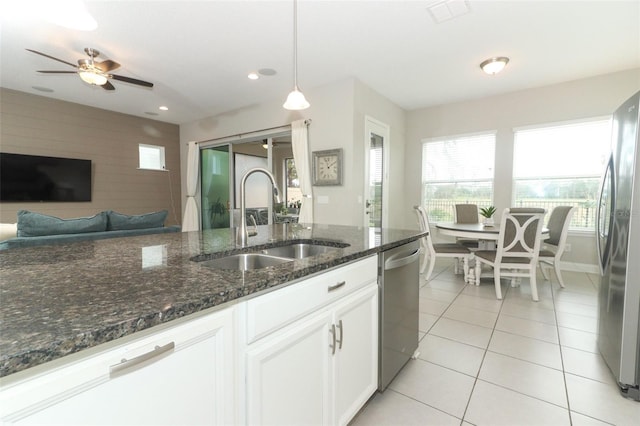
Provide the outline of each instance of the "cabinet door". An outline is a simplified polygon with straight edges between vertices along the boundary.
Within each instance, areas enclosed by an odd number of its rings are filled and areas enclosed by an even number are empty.
[[[116,359],[108,353],[99,355],[110,365],[122,365],[121,357],[131,360],[140,360],[146,354],[154,355],[150,359],[127,368],[116,374],[109,373],[109,367],[102,361],[101,373],[94,376],[87,376],[84,384],[74,387],[29,407],[13,418],[2,418],[9,423],[23,424],[108,425],[203,425],[228,424],[234,422],[234,399],[232,314],[230,309],[152,335],[144,339],[113,350],[119,354]],[[88,371],[82,361],[63,368],[58,385],[62,386],[64,378],[78,373],[74,370]],[[55,386],[57,382],[48,382],[46,386]]]
[[[334,363],[335,424],[346,425],[366,402],[377,388],[378,376],[378,286],[374,283],[365,289],[339,303],[335,310],[334,322],[338,329],[337,334],[338,342]]]
[[[277,332],[253,345],[247,352],[247,424],[256,425],[319,425],[332,423],[329,418],[330,364],[332,337],[331,314],[327,311],[311,315]]]

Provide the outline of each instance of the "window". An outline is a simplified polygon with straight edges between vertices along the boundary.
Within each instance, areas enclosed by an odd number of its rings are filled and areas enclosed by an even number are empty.
[[[139,169],[166,170],[165,159],[165,148],[162,146],[149,145],[143,144],[139,144]]]
[[[548,210],[547,218],[554,207],[560,205],[572,205],[576,207],[569,227],[576,230],[593,230],[600,178],[608,158],[610,146],[610,119],[599,119],[576,123],[515,130],[514,161],[514,206],[529,206],[542,207]]]
[[[427,141],[423,142],[422,167],[422,203],[426,210],[430,220],[434,222],[454,220],[454,205],[460,203],[474,203],[482,207],[491,206],[493,198],[493,187],[495,148],[495,133],[451,138],[441,140]]]

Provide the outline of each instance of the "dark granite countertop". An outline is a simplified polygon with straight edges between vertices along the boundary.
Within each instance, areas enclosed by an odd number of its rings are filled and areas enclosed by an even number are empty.
[[[234,230],[227,229],[121,238],[0,251],[0,378],[193,313],[241,299],[297,279],[417,239],[422,233],[416,230],[378,229],[331,225],[290,225],[259,226],[259,235],[249,238],[249,247],[241,250],[235,243]],[[277,266],[245,272],[207,268],[191,259],[206,259],[240,251],[252,251],[266,245],[278,245],[298,240],[311,240],[327,244],[350,244],[333,252],[282,264]]]

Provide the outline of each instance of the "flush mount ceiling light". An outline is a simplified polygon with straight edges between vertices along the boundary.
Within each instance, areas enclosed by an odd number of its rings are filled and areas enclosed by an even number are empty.
[[[305,99],[304,95],[299,89],[297,83],[297,0],[294,0],[294,7],[293,26],[294,56],[293,60],[294,66],[294,90],[290,92],[283,106],[286,110],[302,110],[307,108],[310,106],[309,102]]]
[[[484,61],[480,64],[480,68],[486,73],[490,75],[494,75],[502,71],[505,67],[509,61],[509,58],[505,57],[494,57]]]

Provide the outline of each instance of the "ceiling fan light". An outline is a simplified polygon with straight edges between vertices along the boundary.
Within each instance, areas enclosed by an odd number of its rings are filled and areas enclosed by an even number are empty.
[[[505,57],[494,57],[484,61],[480,64],[480,68],[486,73],[490,75],[494,75],[502,71],[505,67],[509,61],[509,58]]]
[[[311,105],[306,99],[303,93],[299,91],[296,86],[293,91],[289,93],[288,97],[283,105],[284,108],[288,110],[301,110],[306,109]]]
[[[92,85],[97,85],[101,86],[107,83],[107,77],[90,71],[81,71],[77,74],[79,74],[81,79],[85,82]]]

